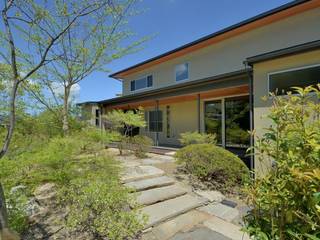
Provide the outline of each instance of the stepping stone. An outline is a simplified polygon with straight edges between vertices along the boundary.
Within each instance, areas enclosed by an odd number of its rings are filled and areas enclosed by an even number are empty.
[[[162,176],[165,174],[164,171],[158,168],[151,166],[138,166],[136,167],[127,168],[126,170],[126,172],[121,178],[122,182],[125,183],[151,178]]]
[[[172,238],[170,239],[173,240],[231,240],[231,239],[221,234],[211,230],[211,229],[204,227],[197,227],[188,232],[179,233]]]
[[[216,217],[213,217],[203,223],[203,225],[207,227],[213,231],[217,232],[233,240],[250,240],[250,237],[245,233],[241,231],[241,227],[225,221]]]
[[[217,203],[222,202],[225,198],[225,197],[221,192],[217,191],[203,191],[199,190],[194,192],[201,196],[207,199],[211,202],[215,202]]]
[[[148,220],[146,225],[145,227],[147,228],[151,226],[153,226],[164,221],[168,219],[184,213],[190,210],[198,207],[206,203],[208,201],[204,199],[199,197],[195,197],[190,195],[185,195],[179,197],[162,202],[142,208],[142,214],[144,214],[148,216]]]
[[[199,208],[200,211],[203,211],[209,214],[220,218],[229,222],[233,221],[235,219],[239,216],[239,212],[237,209],[229,207],[223,204],[219,203],[214,203],[203,207]]]
[[[161,224],[157,226],[152,229],[152,232],[156,239],[166,240],[170,238],[176,234],[177,233],[181,231],[185,232],[192,228],[199,223],[209,219],[211,216],[203,212],[201,212],[196,210],[192,210],[175,218],[171,220]]]
[[[174,184],[174,179],[170,178],[166,176],[162,176],[160,177],[152,178],[143,180],[130,182],[125,184],[126,187],[132,188],[136,190],[136,191],[140,191],[149,189],[154,188],[166,186]]]
[[[172,186],[167,186],[159,188],[156,188],[140,192],[137,197],[137,203],[138,203],[142,205],[150,205],[155,203],[160,202],[177,197],[183,195],[188,192],[187,191],[187,190],[177,185],[170,185]]]

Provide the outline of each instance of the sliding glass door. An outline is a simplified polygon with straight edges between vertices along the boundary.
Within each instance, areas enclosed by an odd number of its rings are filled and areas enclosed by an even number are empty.
[[[218,143],[225,147],[230,148],[245,148],[249,147],[250,137],[248,132],[250,129],[249,101],[249,96],[241,96],[243,97],[230,98],[226,98],[221,100],[205,102],[205,129],[206,133],[216,134]]]
[[[222,105],[220,100],[218,101],[214,101],[206,102],[205,105],[205,130],[207,133],[214,134],[216,135],[218,144],[222,144]]]

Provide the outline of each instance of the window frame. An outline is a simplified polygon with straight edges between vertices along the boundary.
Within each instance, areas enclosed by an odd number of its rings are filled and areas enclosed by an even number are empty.
[[[175,65],[174,71],[174,75],[175,83],[178,83],[190,80],[190,62],[187,61],[187,62],[180,63]],[[185,79],[179,80],[178,81],[176,77],[177,67],[181,65],[185,65],[183,64],[187,64],[188,68],[187,67],[188,77]]]
[[[269,96],[270,90],[270,76],[276,74],[284,73],[289,72],[300,70],[316,67],[320,67],[320,63],[315,64],[307,65],[306,65],[298,67],[288,68],[283,70],[275,71],[267,73],[267,91],[268,89],[267,93]],[[283,97],[286,96],[287,96],[287,94],[283,94],[285,95],[278,95]],[[294,87],[293,85],[292,87]]]
[[[129,85],[130,92],[135,92],[144,91],[144,90],[153,88],[154,84],[154,75],[152,74],[148,74],[146,75],[145,75],[133,80],[130,80]],[[152,85],[150,87],[146,86],[146,87],[138,89],[132,90],[131,87],[132,82],[135,82],[142,79],[146,79],[146,82],[148,86],[148,77],[152,76],[150,77],[152,77]]]
[[[148,131],[150,132],[159,133],[163,132],[163,111],[161,110],[152,110],[148,111]],[[150,114],[153,112],[161,112],[161,121],[158,120],[158,119],[155,121],[153,121],[151,122],[156,123],[157,127],[155,128],[157,128],[155,132],[150,126],[151,121],[149,120],[151,119]],[[159,132],[159,125],[157,124],[161,123],[161,129]]]

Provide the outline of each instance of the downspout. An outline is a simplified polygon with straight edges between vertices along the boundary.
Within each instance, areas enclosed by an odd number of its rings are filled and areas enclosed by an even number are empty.
[[[254,170],[255,166],[254,157],[254,137],[252,133],[253,133],[254,127],[254,99],[253,86],[253,82],[252,65],[251,65],[246,61],[244,61],[245,68],[247,71],[248,76],[249,80],[249,100],[250,118],[250,133],[251,131],[250,138],[250,146],[252,150],[251,149],[250,156],[250,170]]]

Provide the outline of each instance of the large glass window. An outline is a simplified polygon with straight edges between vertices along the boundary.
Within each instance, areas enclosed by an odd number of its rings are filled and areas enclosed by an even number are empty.
[[[235,98],[225,99],[225,138],[227,147],[248,147],[250,143],[250,136],[248,131],[250,130],[250,118],[249,97],[247,96],[241,97]]]
[[[152,132],[162,132],[163,125],[162,120],[162,111],[149,111],[149,131]]]
[[[134,91],[150,87],[154,86],[153,85],[153,79],[152,75],[148,75],[150,76],[143,77],[143,78],[131,81],[131,87],[130,85],[131,91]]]
[[[211,101],[205,103],[205,129],[207,133],[214,134],[216,135],[217,141],[220,145],[222,142],[222,106],[221,101]]]
[[[311,66],[298,69],[295,69],[281,72],[273,73],[269,74],[269,91],[275,93],[279,95],[284,95],[289,91],[293,91],[292,87],[304,87],[317,84],[320,83],[320,67],[319,65],[317,66]]]
[[[189,64],[187,63],[182,63],[184,64],[180,64],[175,67],[175,75],[176,81],[181,81],[190,79],[189,78]]]

